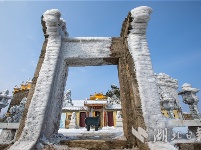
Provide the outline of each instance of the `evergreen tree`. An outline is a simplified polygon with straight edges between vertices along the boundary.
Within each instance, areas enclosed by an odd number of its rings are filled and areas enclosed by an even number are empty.
[[[115,95],[119,100],[120,98],[120,92],[119,88],[115,85],[111,85],[111,90],[108,90],[106,94],[107,95],[105,96],[112,97]]]

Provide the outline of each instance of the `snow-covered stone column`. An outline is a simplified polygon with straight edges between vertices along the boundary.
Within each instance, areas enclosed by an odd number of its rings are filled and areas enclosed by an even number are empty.
[[[148,140],[149,140],[153,139],[154,129],[164,128],[165,126],[165,121],[163,116],[161,115],[160,100],[158,92],[158,89],[152,66],[151,60],[146,37],[146,30],[152,9],[146,6],[141,6],[131,10],[131,14],[132,20],[130,24],[129,33],[127,37],[128,47],[130,53],[133,59],[135,65],[134,72],[136,73],[136,77],[138,84],[139,93],[141,101],[142,109],[143,116],[146,128],[145,130],[148,129],[148,132],[149,136]]]
[[[43,21],[45,21],[46,28],[47,28],[45,37],[47,37],[48,41],[46,49],[45,57],[37,80],[35,90],[28,110],[27,117],[25,122],[25,126],[19,139],[10,149],[15,150],[22,149],[32,149],[36,148],[36,142],[37,144],[37,149],[41,149],[40,138],[44,139],[48,138],[53,134],[57,133],[59,126],[59,118],[61,114],[61,110],[63,97],[63,93],[65,85],[65,81],[67,76],[67,66],[64,60],[61,49],[61,39],[67,35],[67,33],[65,30],[65,23],[60,17],[61,15],[59,11],[55,9],[46,11],[43,15]]]

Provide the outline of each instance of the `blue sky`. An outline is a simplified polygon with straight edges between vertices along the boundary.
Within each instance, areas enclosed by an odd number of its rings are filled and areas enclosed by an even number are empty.
[[[21,81],[25,81],[28,77],[33,78],[33,76],[44,38],[40,21],[41,16],[46,10],[55,8],[60,10],[63,18],[67,21],[67,30],[70,37],[119,37],[122,24],[129,11],[134,8],[143,5],[150,6],[153,10],[147,31],[147,38],[154,70],[156,73],[163,72],[179,80],[179,86],[186,82],[192,84],[192,86],[201,89],[201,6],[201,2],[197,1],[165,1],[167,2],[154,1],[150,2],[146,1],[112,1],[108,2],[104,1],[86,1],[82,2],[78,1],[75,2],[71,1],[46,1],[40,2],[14,1],[10,2],[0,1],[0,12],[1,16],[0,23],[0,55],[1,59],[0,70],[0,90],[9,89],[10,93],[15,85],[20,85]],[[118,84],[117,66],[103,66],[101,67],[80,67],[70,68],[66,88],[72,89],[72,99],[84,99],[95,92],[105,92],[109,89],[111,84]],[[188,105],[182,105],[183,111],[189,111]],[[201,93],[197,94],[201,99]],[[201,109],[201,102],[198,107]]]

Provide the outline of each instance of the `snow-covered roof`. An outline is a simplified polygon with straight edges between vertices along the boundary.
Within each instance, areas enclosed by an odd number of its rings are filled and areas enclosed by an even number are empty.
[[[75,111],[78,110],[76,111],[81,110],[87,110],[87,107],[84,106],[84,100],[72,100],[73,106],[66,106],[61,109],[64,110]]]
[[[74,111],[78,110],[76,111],[83,110],[87,110],[87,107],[83,106],[65,106],[67,107],[63,107],[62,110]]]
[[[83,103],[88,104],[103,104],[107,105],[108,104],[107,100],[87,100]]]
[[[66,106],[61,109],[64,111],[66,110],[71,111],[76,111],[83,110],[87,110],[87,106],[84,106],[84,104],[91,105],[95,104],[98,105],[106,105],[105,108],[106,109],[111,109],[118,110],[116,109],[120,110],[122,109],[121,104],[109,104],[107,100],[100,100],[96,99],[98,100],[72,100],[73,106]]]
[[[118,109],[120,110],[121,108],[122,110],[121,104],[114,104],[112,105],[108,105],[104,108],[107,109],[116,109],[114,110]]]

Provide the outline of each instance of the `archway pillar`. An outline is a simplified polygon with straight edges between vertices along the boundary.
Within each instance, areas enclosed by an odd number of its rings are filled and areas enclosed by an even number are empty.
[[[64,90],[66,77],[67,77],[67,65],[63,58],[61,50],[61,41],[63,37],[67,33],[62,31],[62,27],[65,27],[65,22],[62,20],[60,20],[60,15],[61,15],[59,11],[55,9],[56,10],[47,11],[44,13],[42,18],[45,23],[46,29],[45,33],[44,33],[47,40],[46,50],[43,62],[37,80],[33,96],[28,110],[24,128],[18,141],[13,144],[10,149],[15,150],[19,150],[20,149],[25,150],[35,148],[40,149],[40,144],[36,145],[40,140],[44,140],[51,135],[55,134],[58,132],[60,116]]]
[[[122,27],[121,36],[124,40],[125,54],[125,62],[127,73],[127,78],[129,84],[130,90],[130,102],[126,105],[131,107],[132,112],[130,118],[134,118],[130,121],[127,121],[128,124],[131,122],[131,125],[128,125],[127,124],[128,133],[132,133],[136,138],[136,142],[133,138],[133,145],[137,144],[140,149],[148,149],[148,144],[142,144],[153,140],[155,134],[155,130],[159,129],[163,129],[166,127],[165,123],[166,119],[161,115],[160,98],[158,93],[158,89],[152,65],[146,37],[146,32],[147,26],[150,16],[152,9],[146,6],[142,6],[134,9],[130,12],[124,22]]]

